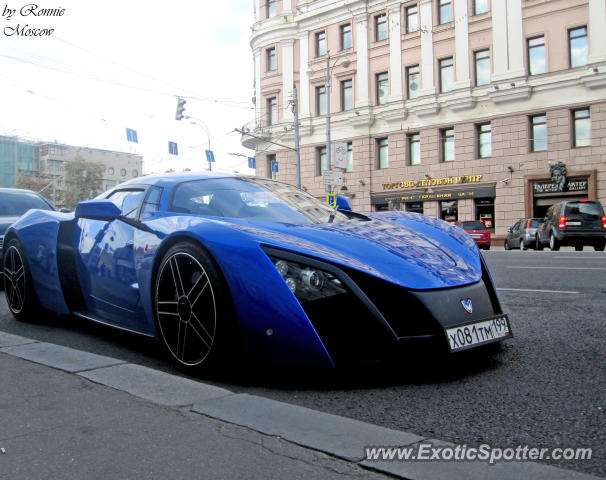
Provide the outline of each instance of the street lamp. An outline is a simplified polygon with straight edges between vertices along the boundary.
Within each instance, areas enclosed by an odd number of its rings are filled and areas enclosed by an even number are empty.
[[[211,148],[210,135],[209,130],[205,123],[201,120],[190,116],[186,116],[183,118],[186,118],[190,120],[190,124],[196,125],[199,126],[203,129],[207,136],[208,144],[208,149],[210,152]],[[210,161],[209,162],[209,171],[213,170],[212,169],[212,165]]]
[[[326,60],[326,64],[325,87],[327,103],[326,110],[326,154],[328,169],[331,170],[331,108],[330,103],[331,81],[333,71],[339,62],[338,58],[331,67],[330,62],[331,59],[329,50],[327,51]],[[351,62],[350,60],[346,58],[339,64],[343,67],[346,68],[350,66]]]

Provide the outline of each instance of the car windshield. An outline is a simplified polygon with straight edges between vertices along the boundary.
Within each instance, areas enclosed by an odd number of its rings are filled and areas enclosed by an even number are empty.
[[[11,217],[20,216],[30,209],[36,209],[49,210],[53,208],[42,199],[34,193],[22,192],[0,192],[0,216],[4,216]]]
[[[573,215],[582,215],[594,217],[598,218],[602,216],[603,212],[601,204],[594,202],[573,202],[566,204],[564,215],[568,216]]]
[[[461,225],[463,229],[468,230],[485,230],[486,228],[483,222],[479,221],[463,221]]]
[[[241,177],[235,178],[207,179],[185,182],[177,186],[169,210],[175,212],[251,220],[267,221],[297,224],[341,222],[351,220],[348,216],[335,210],[307,193],[287,184],[267,179]]]

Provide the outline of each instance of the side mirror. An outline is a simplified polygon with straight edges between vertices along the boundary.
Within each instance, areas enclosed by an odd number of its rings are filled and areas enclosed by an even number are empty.
[[[336,205],[338,210],[345,210],[352,211],[352,208],[348,198],[343,196],[338,195],[340,196],[337,196]]]
[[[101,200],[95,200],[83,201],[78,203],[75,212],[75,217],[95,220],[112,221],[119,217],[122,213],[121,209],[109,200],[103,199]]]

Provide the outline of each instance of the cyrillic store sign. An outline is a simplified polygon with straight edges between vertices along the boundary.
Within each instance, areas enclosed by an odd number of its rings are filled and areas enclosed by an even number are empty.
[[[537,182],[533,184],[533,190],[534,194],[559,193],[561,192],[557,183],[553,182]],[[584,192],[588,190],[588,179],[569,179],[563,191],[566,192]]]
[[[382,184],[383,190],[401,189],[410,188],[429,187],[460,184],[471,183],[476,183],[481,181],[484,175],[466,175],[464,176],[436,178],[432,178],[415,181],[407,181]]]
[[[417,202],[443,200],[461,200],[471,198],[491,198],[495,196],[495,187],[471,187],[466,189],[448,190],[444,190],[439,192],[423,193],[417,193],[405,195],[391,195],[371,196],[371,203],[373,205],[386,203],[390,201],[395,202]]]

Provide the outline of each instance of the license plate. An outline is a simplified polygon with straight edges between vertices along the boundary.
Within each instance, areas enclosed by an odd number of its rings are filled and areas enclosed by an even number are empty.
[[[480,321],[447,329],[445,330],[451,352],[463,350],[502,339],[511,337],[512,335],[507,315],[504,314]]]
[[[568,226],[580,226],[581,224],[581,222],[579,221],[567,221],[566,224]]]
[[[471,234],[472,238],[482,238],[483,235],[481,234]]]

